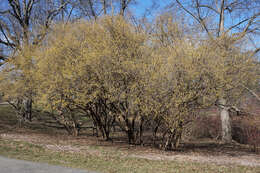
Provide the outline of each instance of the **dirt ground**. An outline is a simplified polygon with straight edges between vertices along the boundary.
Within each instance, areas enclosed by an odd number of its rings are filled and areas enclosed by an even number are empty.
[[[11,116],[0,116],[0,138],[9,140],[29,142],[30,143],[39,145],[47,149],[55,151],[63,151],[67,152],[89,154],[97,156],[102,155],[102,152],[115,153],[120,155],[120,157],[141,158],[152,160],[168,160],[187,161],[205,163],[210,163],[224,165],[229,165],[231,164],[236,165],[251,166],[253,167],[260,166],[260,150],[258,153],[252,152],[250,146],[239,144],[235,142],[231,144],[224,144],[216,140],[208,139],[196,139],[196,141],[183,141],[179,150],[177,151],[164,151],[151,145],[142,146],[138,145],[131,145],[127,144],[127,139],[123,138],[113,138],[113,141],[105,141],[99,138],[93,137],[91,132],[83,134],[77,137],[68,136],[64,130],[59,130],[51,128],[41,127],[37,124],[28,126],[24,128],[17,128],[17,122],[9,108],[3,109],[1,114]]]
[[[10,132],[0,133],[0,139],[7,139],[17,141],[23,141],[42,146],[47,149],[55,151],[60,151],[84,153],[95,155],[97,156],[101,154],[101,150],[108,152],[120,152],[120,157],[142,158],[152,160],[168,160],[187,161],[205,163],[211,163],[223,165],[231,165],[229,164],[248,166],[260,166],[260,153],[251,152],[249,147],[245,145],[241,145],[237,143],[233,143],[228,145],[220,143],[220,142],[208,139],[204,139],[196,142],[188,141],[182,144],[182,146],[179,151],[163,151],[158,149],[151,146],[145,146],[129,145],[123,141],[107,142],[92,136],[86,136],[72,137],[65,135],[52,135],[41,133],[36,133],[28,129],[20,129],[18,130],[14,130]]]

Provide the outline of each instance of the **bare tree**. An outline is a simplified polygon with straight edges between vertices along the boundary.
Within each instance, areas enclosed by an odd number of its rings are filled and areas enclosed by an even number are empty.
[[[37,4],[44,3],[48,3],[43,1],[37,0],[8,0],[6,3],[6,9],[0,11],[0,36],[1,34],[0,40],[0,44],[4,46],[13,50],[17,50],[22,49],[23,46],[31,44],[38,44],[43,38],[46,34],[47,30],[50,26],[51,22],[54,18],[54,17],[58,15],[61,10],[65,7],[66,3],[61,4],[58,8],[52,9],[47,9],[45,16],[44,14],[45,19],[41,18],[37,18]],[[38,22],[40,22],[36,20],[43,20],[39,23],[44,24],[44,29],[40,30],[37,34],[33,34],[33,25]]]
[[[0,44],[3,48],[4,52],[1,56],[2,63],[4,64],[5,61],[21,50],[25,47],[32,45],[37,45],[43,40],[47,33],[52,21],[66,5],[67,3],[63,1],[64,3],[60,4],[60,6],[56,8],[46,10],[44,15],[38,15],[38,11],[42,11],[42,5],[48,3],[48,1],[34,0],[8,0],[4,1],[5,5],[3,9],[0,9]],[[18,106],[13,106],[16,108],[24,109],[23,118],[27,119],[31,121],[32,115],[32,92],[29,92],[25,100],[16,103],[23,104]],[[38,24],[42,24],[35,33],[34,27]],[[19,112],[22,110],[18,110]]]
[[[252,41],[251,45],[258,45],[253,43],[259,38],[260,18],[260,0],[211,0],[207,1],[199,0],[189,0],[184,2],[179,0],[174,0],[171,5],[172,7],[176,5],[192,18],[187,19],[189,20],[192,19],[196,21],[200,25],[202,29],[206,34],[206,36],[213,40],[213,41],[225,36],[232,37],[232,41],[228,43],[224,43],[224,45],[220,45],[227,49],[229,48],[228,44],[235,44],[242,40],[246,39]],[[227,101],[225,97],[221,97],[218,102],[220,106],[221,110],[222,130],[222,139],[227,142],[231,142],[232,139],[231,134],[231,129],[229,113],[229,108],[227,105]],[[260,51],[260,47],[255,46],[251,46],[253,50],[250,51],[252,57]]]

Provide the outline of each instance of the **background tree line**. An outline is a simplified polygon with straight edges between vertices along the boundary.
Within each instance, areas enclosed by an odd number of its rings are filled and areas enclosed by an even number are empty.
[[[209,1],[170,1],[164,8],[167,12],[156,14],[156,18],[144,15],[140,17],[132,12],[130,8],[138,5],[138,1],[124,0],[113,1],[101,0],[62,0],[58,1],[40,0],[8,0],[1,3],[0,20],[0,42],[2,50],[1,59],[1,92],[5,100],[9,102],[16,111],[21,125],[25,121],[33,121],[33,114],[35,110],[44,112],[50,116],[67,130],[69,134],[77,136],[82,126],[82,120],[86,118],[91,119],[99,132],[105,140],[110,140],[115,129],[119,130],[127,136],[129,143],[138,144],[143,144],[148,136],[152,142],[157,143],[165,149],[178,148],[183,132],[189,123],[203,110],[215,106],[219,106],[222,128],[222,141],[231,142],[231,128],[229,112],[233,111],[241,113],[238,104],[245,92],[249,92],[259,100],[258,94],[253,90],[259,86],[259,61],[258,56],[259,50],[259,5],[258,1],[221,0]],[[147,11],[153,12],[152,8],[147,7]]]

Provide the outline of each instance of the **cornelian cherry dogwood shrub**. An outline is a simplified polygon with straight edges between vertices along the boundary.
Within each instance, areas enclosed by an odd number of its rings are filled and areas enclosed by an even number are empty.
[[[145,30],[134,26],[126,20],[119,16],[101,18],[95,21],[81,21],[65,24],[57,24],[42,44],[33,52],[32,71],[27,77],[33,80],[32,85],[35,95],[34,104],[51,113],[58,122],[64,126],[69,133],[75,136],[79,133],[82,117],[90,117],[104,138],[109,141],[112,127],[116,126],[127,135],[129,143],[143,143],[143,133],[149,128],[156,134],[156,129],[160,126],[159,136],[163,149],[173,149],[179,146],[183,130],[191,115],[195,114],[199,110],[213,105],[219,97],[231,97],[237,99],[242,91],[241,82],[245,85],[255,83],[254,60],[235,47],[221,49],[218,44],[226,43],[224,38],[216,41],[209,40],[199,41],[190,35],[186,35],[181,27],[170,18],[164,17],[154,26],[154,31],[148,34]],[[21,88],[25,88],[26,84],[22,84]],[[152,127],[148,124],[157,124]]]
[[[60,112],[58,117],[63,119],[61,121],[69,121],[68,116],[64,117],[66,113],[81,110],[88,116],[92,118],[95,123],[98,127],[104,138],[109,139],[110,130],[114,122],[117,121],[120,128],[128,134],[129,142],[134,142],[135,138],[135,127],[131,124],[142,115],[138,112],[141,110],[134,105],[141,105],[138,95],[143,94],[141,89],[144,85],[146,61],[145,59],[146,53],[143,53],[145,48],[144,44],[146,37],[142,32],[137,32],[134,27],[125,21],[120,17],[107,17],[97,21],[81,22],[65,25],[57,25],[53,32],[49,37],[47,43],[38,51],[37,60],[38,70],[36,74],[41,83],[38,92],[38,103],[42,105],[46,109]]]
[[[0,93],[3,94],[3,100],[9,103],[15,109],[17,116],[18,122],[19,127],[21,127],[23,123],[27,120],[31,121],[32,118],[31,115],[32,114],[31,105],[35,95],[36,90],[37,82],[34,77],[35,69],[36,69],[34,61],[34,46],[25,46],[12,55],[1,68],[0,83]]]

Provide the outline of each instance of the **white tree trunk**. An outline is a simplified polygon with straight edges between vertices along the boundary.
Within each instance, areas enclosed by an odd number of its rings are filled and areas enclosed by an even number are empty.
[[[230,118],[227,106],[226,105],[226,100],[224,99],[220,99],[219,101],[221,106],[221,110],[220,114],[221,118],[222,132],[222,141],[229,143],[232,141],[231,126]]]

